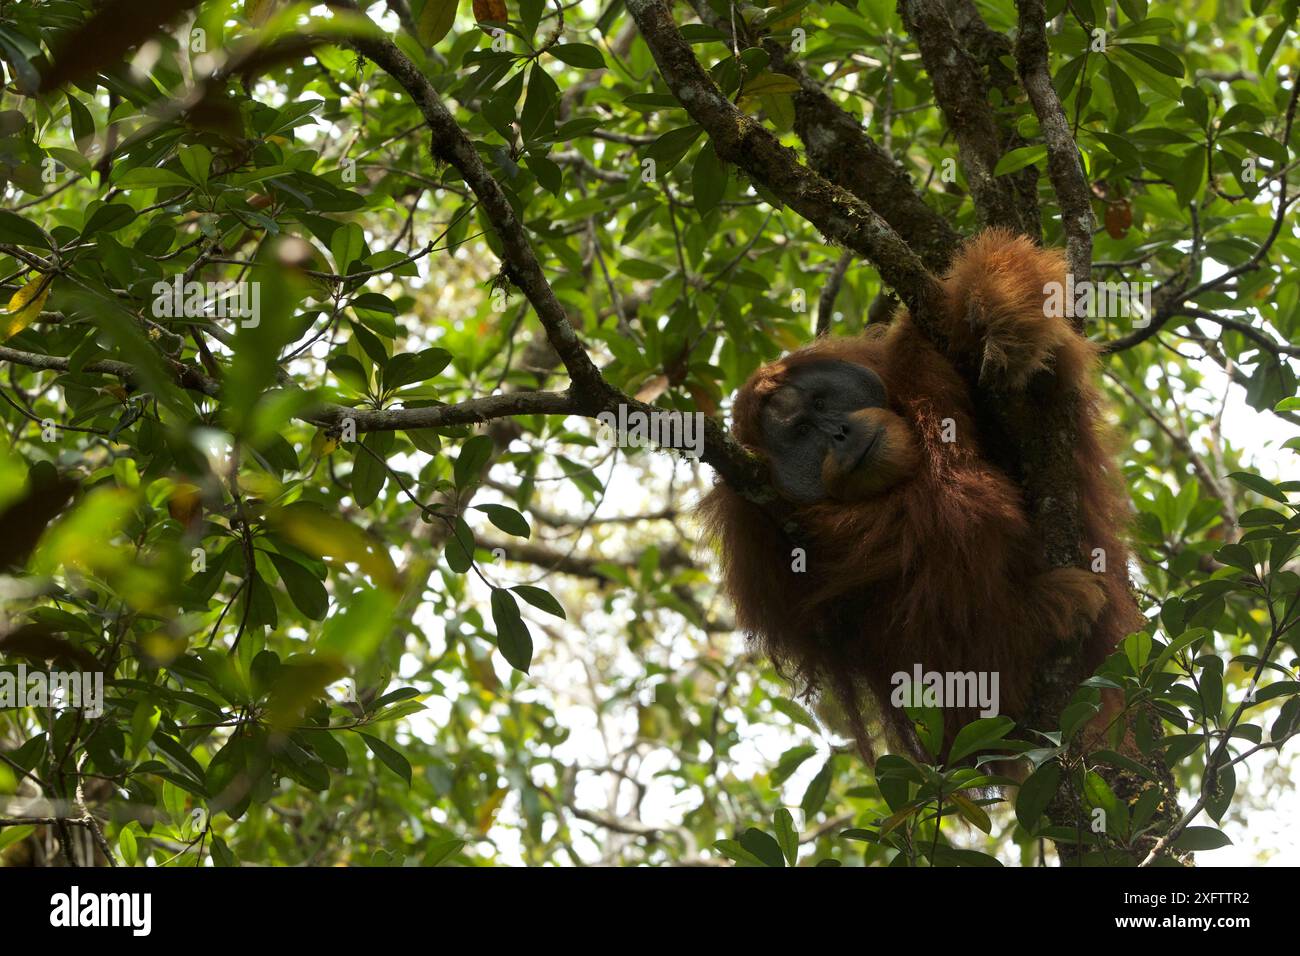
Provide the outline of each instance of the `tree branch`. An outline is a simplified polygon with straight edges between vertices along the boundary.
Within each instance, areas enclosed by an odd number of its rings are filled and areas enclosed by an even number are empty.
[[[796,156],[754,118],[741,112],[718,90],[679,31],[664,0],[627,0],[627,5],[671,92],[695,121],[705,128],[719,156],[744,170],[819,229],[829,239],[851,249],[876,266],[883,280],[895,289],[923,329],[935,331],[929,321],[930,305],[938,286],[923,262],[886,220],[868,204],[799,163]]]
[[[1019,13],[1018,36],[1015,51],[1022,84],[1038,119],[1041,132],[1047,147],[1048,173],[1060,207],[1062,226],[1066,238],[1068,266],[1076,281],[1090,281],[1091,272],[1093,219],[1088,185],[1079,160],[1079,154],[1067,119],[1051,80],[1048,58],[1049,50],[1045,27],[1046,15],[1043,0],[1016,0]]]
[[[765,36],[760,41],[769,58],[769,69],[795,79],[802,89],[792,97],[795,116],[795,130],[803,142],[809,163],[816,172],[871,205],[908,243],[933,272],[943,273],[961,240],[946,218],[928,206],[906,170],[888,149],[888,116],[885,120],[886,145],[882,145],[869,135],[856,117],[835,102],[775,37]],[[732,21],[714,11],[705,0],[690,0],[693,9],[703,22],[732,38]],[[735,24],[743,35],[747,30],[742,19]],[[752,46],[753,38],[744,35],[741,42]]]
[[[989,101],[981,67],[961,43],[947,11],[939,0],[899,0],[898,10],[906,28],[916,41],[923,63],[933,85],[936,99],[957,141],[959,154],[980,222],[984,225],[1001,225],[1034,237],[1038,237],[1037,210],[1024,210],[1012,176],[996,177],[994,172],[1003,151],[1002,137]]]
[[[771,59],[771,70],[795,78],[802,88],[793,97],[796,131],[804,144],[810,166],[828,180],[842,187],[875,209],[916,251],[928,268],[937,273],[945,271],[961,239],[946,217],[927,206],[907,171],[886,148],[869,136],[857,119],[839,106],[806,72],[800,63],[787,58],[785,49],[772,37],[762,42]]]
[[[834,313],[834,305],[847,270],[853,259],[852,252],[844,251],[823,287],[819,297],[815,334],[819,337],[829,334]]]

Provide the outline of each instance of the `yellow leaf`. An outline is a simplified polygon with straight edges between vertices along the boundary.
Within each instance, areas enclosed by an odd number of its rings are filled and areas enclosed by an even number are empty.
[[[316,556],[327,557],[346,563],[355,563],[381,587],[396,592],[401,591],[401,580],[393,561],[381,542],[372,538],[360,529],[339,517],[329,514],[319,505],[299,501],[277,510],[271,514],[272,523],[290,542]]]
[[[480,833],[486,834],[491,828],[495,820],[496,815],[509,791],[503,787],[493,792],[485,803],[479,808],[477,823]]]
[[[187,483],[178,483],[173,488],[168,497],[167,508],[171,517],[184,526],[189,527],[199,524],[202,519],[202,500],[199,486]]]
[[[312,453],[317,457],[325,457],[333,453],[340,445],[340,435],[326,430],[318,430],[313,437],[311,445]]]
[[[7,312],[3,318],[3,328],[0,332],[0,340],[7,340],[31,324],[40,313],[51,289],[53,276],[41,275],[17,291],[10,300]]]
[[[919,806],[905,807],[894,814],[884,821],[880,829],[880,836],[882,837],[888,834],[898,826],[921,809]]]
[[[974,802],[958,793],[952,793],[949,798],[957,808],[964,819],[987,834],[991,832],[991,822],[986,812]]]

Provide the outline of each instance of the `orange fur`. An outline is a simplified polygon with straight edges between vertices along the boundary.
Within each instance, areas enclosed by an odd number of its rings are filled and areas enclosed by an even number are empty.
[[[1122,489],[1103,449],[1096,390],[1090,382],[1095,350],[1062,319],[1044,317],[1044,283],[1065,280],[1062,257],[1021,237],[990,229],[967,245],[944,280],[945,326],[951,345],[1000,388],[1020,388],[1040,369],[1055,367],[1061,388],[1077,389],[1079,409],[1077,459],[1086,550],[1105,549],[1107,572],[1046,567],[1017,484],[984,456],[969,387],[952,363],[923,337],[904,311],[886,328],[871,328],[858,338],[820,341],[756,372],[735,399],[733,432],[741,443],[762,456],[759,421],[762,403],[795,367],[833,357],[873,368],[887,388],[891,433],[901,438],[889,459],[899,478],[852,500],[825,500],[794,511],[800,540],[792,541],[763,510],[721,483],[702,502],[702,520],[720,544],[724,586],[735,603],[738,621],[785,674],[803,681],[807,692],[833,691],[864,748],[866,712],[876,711],[892,744],[917,752],[915,733],[904,713],[888,705],[892,675],[920,664],[925,671],[998,671],[1002,713],[1023,714],[1037,662],[1050,643],[1073,634],[1081,618],[1095,623],[1084,663],[1094,668],[1141,619],[1127,586],[1126,552],[1117,535],[1126,514]],[[947,710],[948,736],[975,715],[972,711]],[[792,570],[795,547],[806,548],[806,571]],[[957,440],[944,442],[945,424]]]

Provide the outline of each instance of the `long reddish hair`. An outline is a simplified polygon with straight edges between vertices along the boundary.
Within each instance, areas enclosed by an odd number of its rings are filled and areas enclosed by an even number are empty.
[[[985,455],[967,380],[925,339],[904,310],[886,327],[873,327],[857,338],[822,340],[756,372],[738,394],[733,408],[733,431],[739,443],[764,456],[759,420],[763,402],[795,369],[827,358],[870,366],[886,385],[889,408],[910,431],[918,455],[911,475],[876,496],[857,502],[824,501],[794,510],[795,533],[788,533],[761,508],[720,482],[701,503],[704,526],[719,547],[724,587],[735,604],[738,624],[807,696],[831,691],[869,760],[867,719],[877,715],[892,746],[920,754],[915,732],[903,711],[888,705],[893,674],[914,670],[998,672],[1002,713],[1024,713],[1036,663],[1050,642],[1074,633],[1079,606],[1097,602],[1097,577],[1084,570],[1050,574],[1031,526],[1020,487]],[[987,341],[1014,382],[1047,365],[1056,366],[1056,389],[1077,391],[1077,470],[1085,555],[1102,548],[1107,566],[1099,581],[1105,600],[1085,650],[1085,665],[1094,669],[1124,636],[1143,622],[1127,585],[1127,553],[1118,535],[1128,513],[1124,488],[1108,458],[1092,374],[1095,350],[1062,319],[1044,317],[1045,283],[1065,281],[1061,255],[995,229],[969,243],[943,281],[945,330],[955,354],[984,355]],[[975,714],[969,709],[946,711],[948,738]],[[797,547],[806,552],[806,571],[795,571]]]

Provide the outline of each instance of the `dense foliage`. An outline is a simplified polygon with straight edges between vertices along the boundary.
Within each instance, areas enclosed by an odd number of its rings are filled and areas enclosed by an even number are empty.
[[[1112,750],[1081,760],[1066,746],[1108,685],[1157,708],[1166,736],[1140,742],[1162,752],[1182,789],[1179,849],[1207,850],[1286,787],[1283,745],[1299,728],[1297,518],[1296,359],[1300,337],[1300,247],[1289,211],[1296,182],[1296,0],[1047,3],[1051,72],[1092,192],[1095,278],[1157,283],[1156,322],[1093,319],[1135,512],[1136,582],[1151,620],[1032,744],[1033,776],[997,797],[985,772],[885,757],[873,774],[734,633],[689,509],[714,476],[708,465],[649,449],[613,448],[564,389],[581,374],[506,223],[511,216],[541,265],[550,291],[607,385],[656,406],[725,417],[727,398],[758,364],[812,339],[820,294],[833,333],[852,333],[893,306],[878,270],[829,242],[782,190],[727,161],[667,84],[625,4],[425,0],[373,3],[27,1],[1,3],[0,280],[6,288],[0,402],[0,667],[104,673],[103,715],[50,702],[0,703],[0,861],[231,864],[751,863],[1038,864],[1055,838],[1089,844],[1088,862],[1119,862],[1157,816],[1159,788],[1117,796],[1096,765],[1134,763]],[[726,97],[803,156],[844,132],[800,97],[801,82],[897,159],[929,209],[961,236],[984,223],[914,34],[886,0],[750,5],[710,1],[671,10],[683,37]],[[963,34],[988,77],[992,117],[1009,138],[995,175],[1025,183],[1043,207],[1044,242],[1065,244],[1037,117],[1016,83],[1016,59],[968,24]],[[1043,816],[1066,775],[1094,810],[1073,836]],[[1012,0],[945,5],[1006,39],[1017,30]],[[464,156],[396,62],[410,64],[473,147]],[[996,717],[971,727],[958,750],[979,755],[1005,738],[1012,722]],[[505,205],[484,192],[474,162],[503,190]],[[773,41],[803,70],[777,69]],[[402,60],[378,63],[387,38]]]

